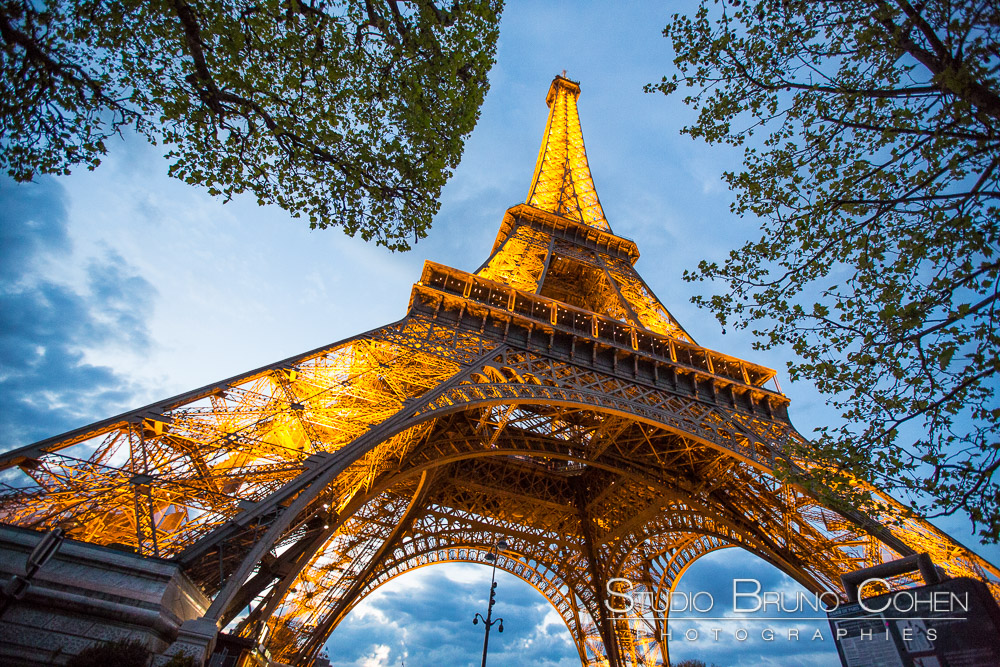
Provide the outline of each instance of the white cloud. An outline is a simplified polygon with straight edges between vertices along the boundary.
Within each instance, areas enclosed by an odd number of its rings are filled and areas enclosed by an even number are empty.
[[[85,277],[86,258],[101,254],[105,244],[135,267],[160,293],[148,322],[153,348],[141,356],[116,350],[94,351],[88,361],[107,365],[159,399],[401,318],[425,257],[468,270],[485,259],[505,206],[524,200],[545,121],[544,96],[552,75],[563,69],[582,82],[581,116],[597,187],[615,229],[634,237],[644,255],[639,268],[647,282],[699,341],[726,352],[783,369],[783,358],[749,353],[749,339],[720,338],[716,322],[686,302],[694,288],[678,279],[702,257],[724,256],[735,237],[755,233],[756,225],[729,216],[719,173],[733,161],[686,138],[672,139],[685,119],[675,116],[676,102],[641,92],[641,84],[670,70],[667,42],[659,33],[672,11],[653,3],[616,5],[612,22],[605,3],[508,3],[492,89],[461,166],[444,191],[434,230],[409,254],[393,254],[331,230],[313,232],[275,208],[261,209],[245,198],[223,206],[198,189],[165,177],[166,166],[156,149],[134,140],[116,147],[98,170],[62,179],[70,196],[71,236],[80,256],[53,268],[60,282]],[[359,604],[334,635],[351,631],[352,660],[394,661],[436,629],[458,648],[482,643],[481,627],[470,624],[485,597],[489,571],[479,565],[427,567],[400,577]],[[557,646],[572,664],[576,654],[562,620],[547,603],[517,607],[528,621],[506,612],[507,631],[494,641],[497,652],[514,645]],[[791,409],[806,431],[830,415],[820,400],[807,407],[796,387]],[[500,603],[542,599],[533,589],[501,583]],[[684,577],[696,590],[704,584],[698,563]],[[460,607],[465,593],[477,600],[475,607]],[[736,556],[730,562],[734,572],[748,565]],[[747,665],[761,658],[751,650]],[[412,600],[426,604],[415,613]]]
[[[456,583],[465,584],[480,582],[484,580],[483,572],[486,571],[484,565],[479,565],[462,563],[458,564],[450,565],[445,572],[445,576],[450,580]]]
[[[392,649],[387,645],[376,645],[371,654],[362,659],[358,666],[363,667],[383,667],[389,663],[387,661]]]

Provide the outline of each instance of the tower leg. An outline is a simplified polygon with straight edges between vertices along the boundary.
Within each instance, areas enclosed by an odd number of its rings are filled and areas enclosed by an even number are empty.
[[[603,642],[609,667],[624,667],[622,662],[619,641],[614,621],[608,608],[605,587],[608,578],[603,570],[595,545],[594,532],[591,518],[587,512],[587,491],[585,485],[581,483],[576,487],[584,554],[587,561],[598,607],[598,617],[594,619]]]

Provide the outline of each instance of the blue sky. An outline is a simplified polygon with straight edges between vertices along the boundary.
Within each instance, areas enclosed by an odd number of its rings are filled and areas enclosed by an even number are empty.
[[[681,273],[703,259],[719,259],[758,230],[753,220],[734,218],[720,173],[740,164],[739,152],[697,143],[677,133],[693,114],[676,99],[642,93],[643,85],[671,72],[671,50],[661,31],[670,14],[686,4],[571,2],[509,2],[503,21],[497,62],[480,122],[467,142],[463,162],[443,193],[441,210],[427,239],[405,254],[394,254],[331,230],[314,231],[275,208],[259,208],[250,197],[223,204],[199,189],[168,179],[161,150],[130,137],[113,145],[98,170],[22,186],[0,181],[0,319],[0,448],[11,448],[385,324],[401,317],[425,258],[471,271],[488,255],[504,210],[525,198],[546,119],[545,95],[552,77],[561,71],[581,83],[580,114],[596,187],[613,231],[636,241],[642,254],[637,269],[688,332],[702,345],[776,368],[795,423],[803,435],[837,418],[811,386],[786,380],[783,352],[753,353],[749,335],[739,331],[723,335],[717,321],[688,303],[697,286],[682,282]],[[475,611],[484,611],[490,571],[477,566],[436,566],[405,575],[379,590],[347,618],[328,645],[337,665],[478,665],[483,627],[470,624]],[[498,574],[498,613],[506,618],[504,634],[490,638],[496,665],[578,665],[568,634],[537,591],[513,577]],[[837,665],[832,644],[758,640],[675,643],[674,658],[697,657],[720,665]],[[683,587],[705,591],[737,577],[756,577],[769,586],[795,588],[790,579],[753,557],[729,548],[698,561],[685,576]],[[951,519],[938,524],[996,563],[1000,549],[979,547],[962,519]]]

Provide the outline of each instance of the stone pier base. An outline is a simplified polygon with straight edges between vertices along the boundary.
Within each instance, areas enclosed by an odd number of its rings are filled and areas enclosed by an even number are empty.
[[[86,647],[101,641],[140,638],[154,653],[161,653],[177,640],[185,623],[202,617],[210,602],[174,563],[67,539],[54,557],[37,572],[22,599],[11,602],[0,620],[0,664],[13,666],[60,665]],[[15,575],[24,576],[27,558],[44,533],[0,524],[0,588]]]

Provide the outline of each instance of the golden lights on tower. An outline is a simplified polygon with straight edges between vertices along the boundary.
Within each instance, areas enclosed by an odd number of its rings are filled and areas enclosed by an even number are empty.
[[[594,189],[577,112],[580,85],[556,76],[547,95],[549,114],[527,201],[506,211],[489,258],[473,273],[427,261],[403,320],[1,455],[0,469],[20,468],[27,481],[0,494],[0,521],[40,529],[62,526],[76,540],[128,546],[141,555],[174,558],[213,601],[204,618],[267,647],[275,661],[307,665],[344,617],[379,585],[415,568],[443,562],[482,562],[500,537],[509,544],[494,564],[528,582],[549,599],[571,633],[583,665],[661,664],[668,657],[661,620],[613,618],[603,603],[608,579],[626,576],[662,599],[694,560],[718,548],[741,547],[772,563],[811,591],[840,591],[840,574],[916,551],[926,551],[948,574],[978,577],[1000,598],[999,571],[887,497],[884,516],[868,517],[833,510],[772,474],[777,457],[802,438],[792,426],[773,370],[697,345],[637,274],[637,244],[613,233]]]

